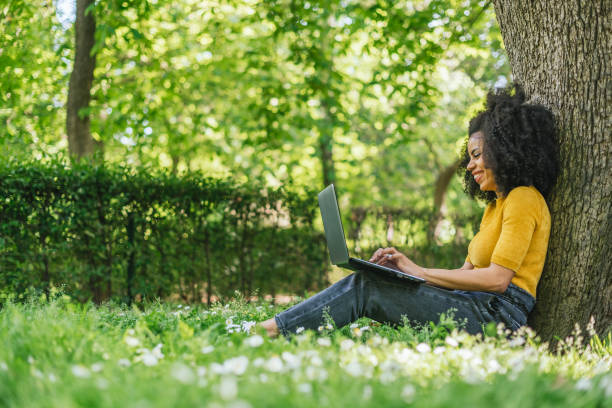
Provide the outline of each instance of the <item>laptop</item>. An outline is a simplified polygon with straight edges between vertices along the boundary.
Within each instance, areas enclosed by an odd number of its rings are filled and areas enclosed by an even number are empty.
[[[426,282],[422,278],[405,273],[396,269],[387,267],[349,256],[335,191],[333,183],[318,194],[318,199],[328,247],[332,264],[344,268],[356,271],[368,271],[420,283]]]

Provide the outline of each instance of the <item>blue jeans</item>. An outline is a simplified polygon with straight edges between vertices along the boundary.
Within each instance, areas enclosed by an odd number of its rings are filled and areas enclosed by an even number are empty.
[[[490,322],[503,322],[508,329],[515,330],[526,324],[528,314],[533,308],[535,300],[529,293],[513,284],[502,294],[474,291],[450,290],[366,272],[360,271],[348,276],[315,295],[274,316],[280,332],[284,335],[295,333],[297,328],[316,329],[323,324],[323,311],[327,310],[337,327],[342,327],[364,316],[382,323],[394,325],[401,324],[403,315],[411,321],[424,324],[430,321],[437,322],[440,314],[455,308],[455,319],[459,321],[466,320],[465,329],[470,333],[483,332],[483,326]]]

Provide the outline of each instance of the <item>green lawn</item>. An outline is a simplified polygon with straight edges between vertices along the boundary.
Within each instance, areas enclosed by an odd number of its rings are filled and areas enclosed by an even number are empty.
[[[357,407],[361,406],[472,407],[612,407],[612,349],[609,335],[603,343],[597,338],[577,336],[553,353],[528,330],[506,339],[501,328],[489,327],[490,335],[483,338],[468,335],[455,329],[450,318],[430,327],[413,328],[408,325],[395,329],[363,319],[355,326],[332,331],[322,327],[321,332],[303,331],[289,340],[283,338],[272,340],[248,330],[251,323],[270,317],[279,309],[266,303],[248,304],[240,300],[210,308],[163,303],[146,305],[143,310],[113,304],[98,307],[73,303],[65,296],[50,302],[5,303],[0,313],[0,406],[17,407],[270,407]]]

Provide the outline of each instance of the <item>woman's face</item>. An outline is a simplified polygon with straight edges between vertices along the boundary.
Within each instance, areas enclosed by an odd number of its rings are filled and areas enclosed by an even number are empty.
[[[470,171],[476,182],[480,186],[480,190],[485,191],[497,191],[497,187],[492,170],[489,168],[485,167],[483,152],[484,142],[484,134],[480,131],[471,134],[468,141],[468,152],[470,160],[467,166],[467,170]]]

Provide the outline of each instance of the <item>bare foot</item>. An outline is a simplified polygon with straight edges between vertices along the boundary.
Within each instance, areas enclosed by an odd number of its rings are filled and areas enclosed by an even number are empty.
[[[260,323],[258,324],[265,329],[268,336],[272,338],[274,338],[278,336],[279,335],[279,331],[278,327],[274,318],[272,318],[267,320]]]

